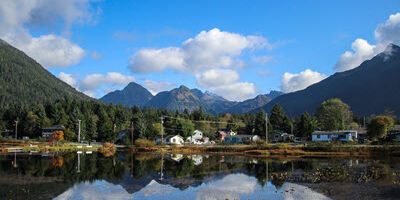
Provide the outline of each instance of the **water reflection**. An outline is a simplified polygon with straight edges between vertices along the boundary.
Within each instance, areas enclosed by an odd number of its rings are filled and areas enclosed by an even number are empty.
[[[37,199],[166,199],[337,199],[384,199],[397,198],[400,180],[400,163],[398,158],[359,158],[343,159],[335,158],[281,159],[273,159],[226,155],[194,155],[172,154],[132,154],[121,152],[107,156],[94,152],[90,155],[83,152],[78,154],[74,153],[58,154],[23,154],[25,153],[0,155],[0,196],[6,199],[25,199],[33,197]]]

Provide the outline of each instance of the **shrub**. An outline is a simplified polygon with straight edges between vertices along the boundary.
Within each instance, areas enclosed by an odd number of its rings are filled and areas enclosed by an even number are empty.
[[[135,141],[135,145],[139,147],[154,147],[155,145],[154,141],[153,141],[146,139],[138,139]]]

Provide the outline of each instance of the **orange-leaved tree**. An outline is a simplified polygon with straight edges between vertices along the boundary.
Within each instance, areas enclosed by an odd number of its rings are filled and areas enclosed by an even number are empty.
[[[62,131],[54,131],[53,134],[52,138],[54,142],[55,140],[57,143],[64,140],[64,132]]]

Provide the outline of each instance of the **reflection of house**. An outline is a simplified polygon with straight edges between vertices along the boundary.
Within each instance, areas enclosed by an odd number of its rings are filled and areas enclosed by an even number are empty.
[[[343,130],[339,131],[316,131],[312,133],[312,141],[330,141],[334,140],[345,141],[352,141],[356,139],[357,139],[357,131],[355,130]]]
[[[171,154],[171,159],[178,162],[184,158],[182,154]]]
[[[258,141],[256,140],[260,139],[258,135],[239,135],[229,136],[229,135],[225,137],[223,141],[225,143],[237,144],[240,143],[253,142]]]
[[[194,165],[198,166],[198,165],[202,164],[203,160],[203,157],[200,155],[190,155],[187,157],[193,161]]]
[[[294,139],[294,135],[290,134],[287,133],[279,130],[274,130],[271,136],[272,136],[271,141],[274,142],[284,142],[293,141]]]
[[[177,145],[182,145],[184,144],[184,140],[182,136],[178,135],[170,135],[165,137],[165,142],[166,144]]]
[[[187,138],[186,141],[190,143],[198,144],[203,137],[203,133],[201,131],[197,130],[196,129],[193,133],[193,135]]]
[[[56,126],[47,127],[42,129],[42,137],[45,138],[50,138],[53,134],[54,131],[64,131],[65,129],[65,127],[60,125],[54,125]]]

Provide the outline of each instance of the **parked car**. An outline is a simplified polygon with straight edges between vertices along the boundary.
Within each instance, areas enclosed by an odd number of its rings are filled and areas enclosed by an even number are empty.
[[[23,135],[22,140],[29,140],[29,137],[28,136],[24,136]]]

